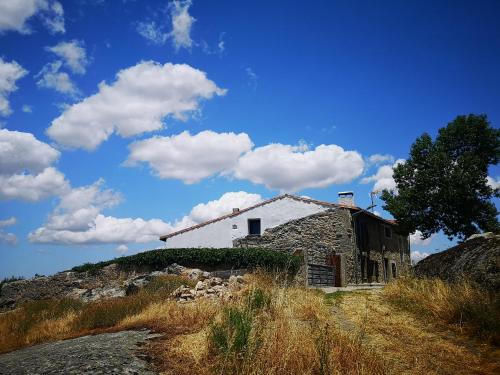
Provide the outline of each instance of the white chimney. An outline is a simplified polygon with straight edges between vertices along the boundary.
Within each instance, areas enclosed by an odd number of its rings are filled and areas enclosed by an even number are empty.
[[[241,210],[238,208],[233,208],[232,211],[233,214],[237,213]]]
[[[338,204],[349,206],[355,206],[354,199],[354,195],[353,191],[346,191],[344,192],[339,192],[338,195]]]

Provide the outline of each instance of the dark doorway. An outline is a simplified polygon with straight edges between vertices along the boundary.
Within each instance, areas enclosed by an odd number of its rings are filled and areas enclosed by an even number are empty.
[[[248,231],[249,235],[260,235],[261,233],[261,220],[259,219],[248,219]]]
[[[327,259],[327,264],[332,267],[333,267],[335,271],[334,274],[335,275],[334,282],[334,286],[341,286],[341,259],[340,255],[338,255],[332,254],[334,255],[330,255]]]
[[[384,258],[384,282],[386,282],[388,281],[389,271],[388,272],[389,266],[389,262],[388,258]]]

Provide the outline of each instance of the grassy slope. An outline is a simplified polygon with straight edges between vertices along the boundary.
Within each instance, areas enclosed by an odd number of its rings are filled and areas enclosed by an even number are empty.
[[[284,287],[283,283],[265,274],[247,276],[246,289],[222,301],[201,300],[194,303],[180,304],[167,298],[172,289],[188,281],[174,277],[159,278],[146,289],[133,296],[111,300],[102,300],[85,305],[68,301],[33,302],[15,311],[0,315],[0,352],[41,342],[112,330],[120,330],[146,327],[165,334],[163,338],[153,342],[146,348],[156,367],[166,374],[428,374],[494,374],[500,371],[498,348],[476,338],[479,333],[470,322],[465,321],[458,325],[448,318],[456,316],[456,306],[451,306],[452,314],[445,313],[451,297],[464,294],[458,302],[461,306],[477,299],[477,294],[426,281],[402,280],[390,285],[383,291],[340,293],[327,296],[320,292],[297,286]],[[488,309],[488,299],[478,304]],[[427,294],[420,293],[426,287]]]
[[[335,308],[337,324],[360,335],[365,343],[374,348],[385,357],[389,373],[404,374],[498,374],[500,370],[500,353],[498,348],[479,340],[473,336],[462,334],[459,328],[448,324],[443,320],[419,314],[411,304],[405,307],[397,306],[387,298],[387,291],[373,290],[362,292],[351,293],[343,297]]]

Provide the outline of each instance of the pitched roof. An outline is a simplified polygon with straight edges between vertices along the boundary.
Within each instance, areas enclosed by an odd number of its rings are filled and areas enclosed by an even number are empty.
[[[352,206],[343,204],[339,204],[302,197],[290,194],[283,194],[238,211],[227,214],[204,222],[190,227],[186,228],[161,236],[159,240],[165,241],[169,238],[190,231],[194,230],[219,221],[237,216],[243,213],[259,207],[263,206],[281,199],[288,198],[306,203],[310,203],[330,208],[343,208],[355,211],[363,211],[368,215],[392,225],[397,223],[393,220],[387,220],[361,208],[356,206]]]

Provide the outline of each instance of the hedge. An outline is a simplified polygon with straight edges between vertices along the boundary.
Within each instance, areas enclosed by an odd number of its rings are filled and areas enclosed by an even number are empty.
[[[138,268],[161,269],[166,267],[174,263],[188,267],[199,267],[236,269],[241,268],[247,268],[252,269],[263,268],[269,271],[285,271],[291,274],[297,273],[300,267],[302,261],[301,257],[270,250],[257,248],[183,248],[181,249],[157,249],[143,252],[133,255],[116,258],[112,260],[95,263],[88,263],[72,268],[72,271],[79,272],[94,272],[104,267],[112,264],[116,264],[125,269],[130,268]]]

